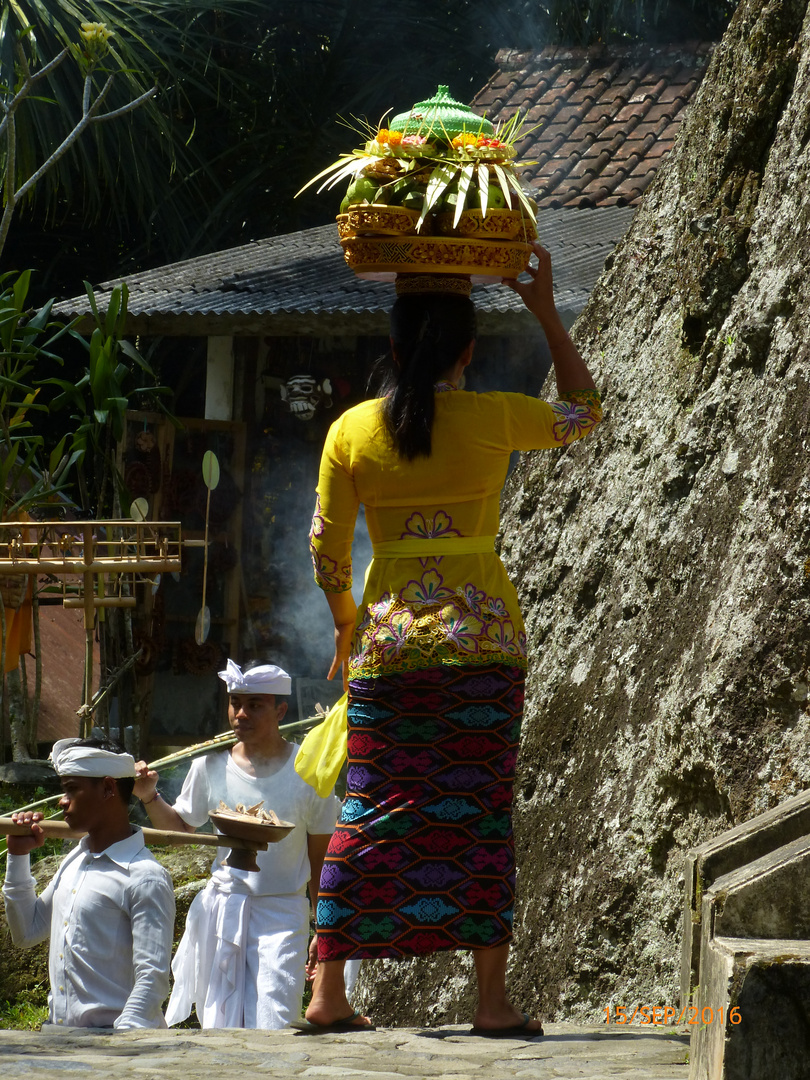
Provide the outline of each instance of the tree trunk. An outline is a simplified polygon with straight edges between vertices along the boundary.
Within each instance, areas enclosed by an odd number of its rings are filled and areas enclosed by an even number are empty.
[[[810,786],[810,442],[810,242],[810,14],[807,0],[742,0],[671,151],[575,328],[575,337],[604,394],[606,420],[591,438],[562,451],[525,456],[511,476],[504,505],[502,554],[521,597],[528,635],[529,677],[515,801],[519,893],[509,980],[516,1004],[546,1017],[603,1022],[608,1002],[676,1004],[685,850]],[[459,985],[454,957],[439,957],[364,978],[387,1022],[416,1023],[470,1014],[473,988]]]

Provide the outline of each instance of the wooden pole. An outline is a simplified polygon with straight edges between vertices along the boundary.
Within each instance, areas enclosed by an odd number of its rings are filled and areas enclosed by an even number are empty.
[[[83,535],[83,559],[85,570],[83,575],[85,651],[84,705],[89,709],[92,697],[93,667],[93,634],[95,618],[94,591],[94,574],[89,568],[93,563],[93,523],[84,523],[82,527]],[[89,734],[90,714],[86,714],[82,722],[82,737],[87,738]]]
[[[249,850],[266,850],[268,846],[267,842],[248,841],[240,838],[217,834],[174,831],[143,828],[144,842],[151,846],[174,846],[197,845]],[[38,823],[47,837],[69,840],[80,839],[85,835],[85,831],[72,829],[65,821],[46,819]],[[11,818],[0,817],[0,834],[24,836],[30,835],[30,826],[13,822]]]

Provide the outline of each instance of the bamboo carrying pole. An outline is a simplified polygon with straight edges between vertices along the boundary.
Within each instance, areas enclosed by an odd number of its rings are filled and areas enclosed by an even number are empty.
[[[222,861],[222,865],[246,871],[259,872],[259,867],[256,858],[257,850],[266,851],[269,843],[282,839],[289,832],[289,828],[275,830],[275,835],[271,834],[267,841],[249,840],[221,833],[213,834],[184,832],[146,828],[142,830],[145,843],[152,846],[170,846],[199,845],[230,849],[227,857]],[[84,831],[72,829],[66,822],[49,819],[38,822],[46,837],[69,840],[80,839],[85,835]],[[30,826],[16,824],[10,818],[0,817],[0,834],[13,835],[30,835]]]
[[[151,846],[172,846],[195,845],[222,847],[252,851],[267,849],[269,843],[246,840],[221,834],[176,831],[145,828],[142,831],[145,843]],[[79,840],[85,835],[84,831],[71,828],[66,822],[46,819],[37,823],[47,838],[70,840]],[[29,825],[17,824],[9,817],[0,817],[0,833],[7,835],[28,836],[31,830]]]
[[[181,763],[186,760],[217,750],[232,746],[236,743],[237,739],[233,731],[221,733],[209,740],[196,744],[157,760],[148,765],[149,770],[156,770]],[[282,735],[288,733],[310,728],[324,719],[323,715],[304,719],[280,726],[279,730]],[[19,808],[14,812],[22,812],[36,809],[56,803],[62,798],[62,792]]]

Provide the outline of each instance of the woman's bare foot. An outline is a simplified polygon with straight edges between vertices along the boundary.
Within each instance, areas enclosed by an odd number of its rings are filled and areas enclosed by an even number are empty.
[[[531,1019],[512,1005],[506,994],[506,970],[510,945],[505,944],[489,949],[474,950],[473,955],[478,985],[478,1004],[474,1020],[474,1030],[492,1032],[519,1029],[525,1034],[542,1034],[542,1026],[539,1020]]]
[[[526,1015],[506,1001],[501,1006],[485,1008],[481,1003],[476,1011],[473,1023],[474,1029],[481,1031],[515,1030],[519,1029],[529,1033],[543,1034],[542,1023],[536,1019],[527,1019]]]
[[[352,1027],[360,1029],[373,1026],[369,1018],[355,1013],[346,996],[344,978],[344,963],[339,961],[321,961],[318,966],[313,985],[312,999],[306,1011],[306,1019],[311,1023],[322,1027],[350,1021]]]

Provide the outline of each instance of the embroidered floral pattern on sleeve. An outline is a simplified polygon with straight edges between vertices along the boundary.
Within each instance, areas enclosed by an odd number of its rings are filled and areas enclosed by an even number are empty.
[[[597,390],[575,390],[562,392],[559,400],[549,403],[557,418],[553,425],[553,433],[555,440],[561,444],[566,444],[577,440],[588,434],[602,419],[601,396]]]
[[[602,419],[601,399],[598,391],[590,390],[564,391],[560,396],[560,400],[549,403],[557,418],[553,425],[554,439],[562,445],[578,440],[588,434]]]
[[[319,551],[315,541],[320,539],[324,531],[324,519],[321,512],[320,497],[316,494],[316,505],[309,535],[309,549],[314,570],[316,583],[323,590],[329,592],[345,592],[352,588],[352,568],[350,564],[342,567],[339,571],[335,561]]]
[[[448,585],[443,575],[437,569],[430,569],[410,581],[396,594],[387,593],[369,606],[355,632],[349,678],[365,677],[386,672],[421,669],[448,664],[489,664],[504,661],[518,667],[526,667],[526,637],[522,628],[516,629],[502,598],[488,595],[471,581],[456,589]]]

